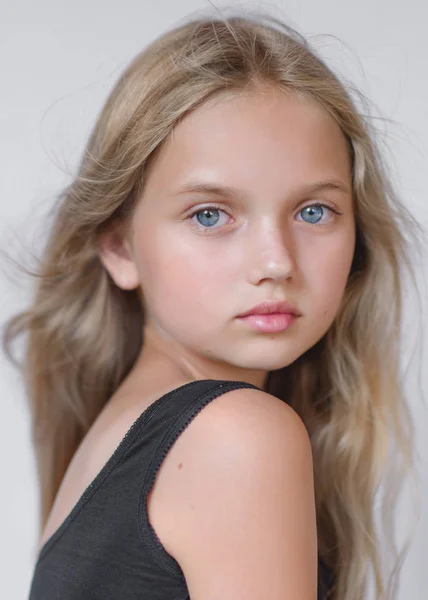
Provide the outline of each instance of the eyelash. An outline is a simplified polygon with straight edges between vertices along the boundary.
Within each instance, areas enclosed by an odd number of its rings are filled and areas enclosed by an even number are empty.
[[[227,211],[219,206],[215,205],[210,205],[196,210],[191,213],[186,219],[191,220],[194,216],[207,210],[216,210],[224,213],[230,216]],[[302,207],[299,212],[303,211],[305,208],[318,207],[326,208],[338,216],[344,213],[338,211],[330,205],[325,203],[314,203]],[[197,230],[202,231],[208,231],[216,227],[205,227],[199,224],[196,225],[194,225]],[[317,223],[312,224],[317,226]]]

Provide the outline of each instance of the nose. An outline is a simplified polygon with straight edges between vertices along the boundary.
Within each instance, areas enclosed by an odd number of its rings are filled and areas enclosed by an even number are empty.
[[[283,230],[286,228],[275,226],[266,226],[257,232],[251,232],[249,238],[248,267],[248,279],[254,285],[265,279],[269,279],[276,282],[290,278],[295,272],[295,260],[292,237]]]

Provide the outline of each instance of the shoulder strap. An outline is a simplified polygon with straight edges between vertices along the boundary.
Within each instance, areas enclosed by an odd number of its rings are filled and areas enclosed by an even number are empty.
[[[167,401],[162,403],[156,413],[151,415],[150,422],[147,427],[156,439],[156,447],[145,474],[139,501],[139,524],[140,536],[147,550],[157,564],[164,570],[180,579],[184,578],[182,571],[178,563],[166,550],[159,539],[149,521],[147,509],[147,496],[154,483],[158,471],[166,455],[178,437],[201,410],[211,401],[228,391],[241,388],[261,389],[254,385],[243,381],[213,380],[199,380],[178,388],[171,393],[167,395]]]

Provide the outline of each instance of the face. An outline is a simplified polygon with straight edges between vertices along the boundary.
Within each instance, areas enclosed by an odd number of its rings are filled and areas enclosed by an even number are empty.
[[[351,165],[345,138],[335,121],[315,101],[298,99],[280,92],[269,91],[262,95],[253,93],[231,98],[217,98],[198,108],[178,125],[150,168],[142,196],[133,215],[126,253],[104,260],[112,276],[121,287],[141,287],[147,316],[144,335],[165,349],[171,360],[185,364],[189,371],[201,377],[247,380],[260,385],[268,371],[287,366],[315,344],[329,329],[339,308],[350,270],[355,246],[355,227],[351,186]],[[256,330],[236,317],[264,300],[288,300],[302,312],[287,330],[271,333]]]

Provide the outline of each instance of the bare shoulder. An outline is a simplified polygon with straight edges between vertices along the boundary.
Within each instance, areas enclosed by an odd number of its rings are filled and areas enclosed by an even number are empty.
[[[244,451],[249,459],[254,452],[259,457],[262,450],[266,451],[271,457],[277,454],[281,457],[281,452],[276,453],[275,449],[280,450],[279,444],[289,451],[293,449],[302,451],[310,449],[310,443],[308,434],[304,424],[298,414],[286,403],[274,396],[261,390],[241,388],[223,394],[209,404],[201,413],[195,423],[194,428],[195,432],[202,433],[206,441],[203,448],[205,452],[210,450],[209,442],[213,443],[211,449],[215,451],[220,447],[233,453]],[[188,439],[189,451],[193,441],[190,434]]]
[[[169,457],[166,477],[169,493],[168,507],[169,521],[168,550],[180,565],[184,573],[192,600],[209,600],[245,598],[249,600],[289,597],[298,600],[315,600],[317,585],[317,544],[311,445],[304,423],[291,407],[277,398],[260,390],[243,388],[226,392],[208,404],[194,419],[178,439]]]

